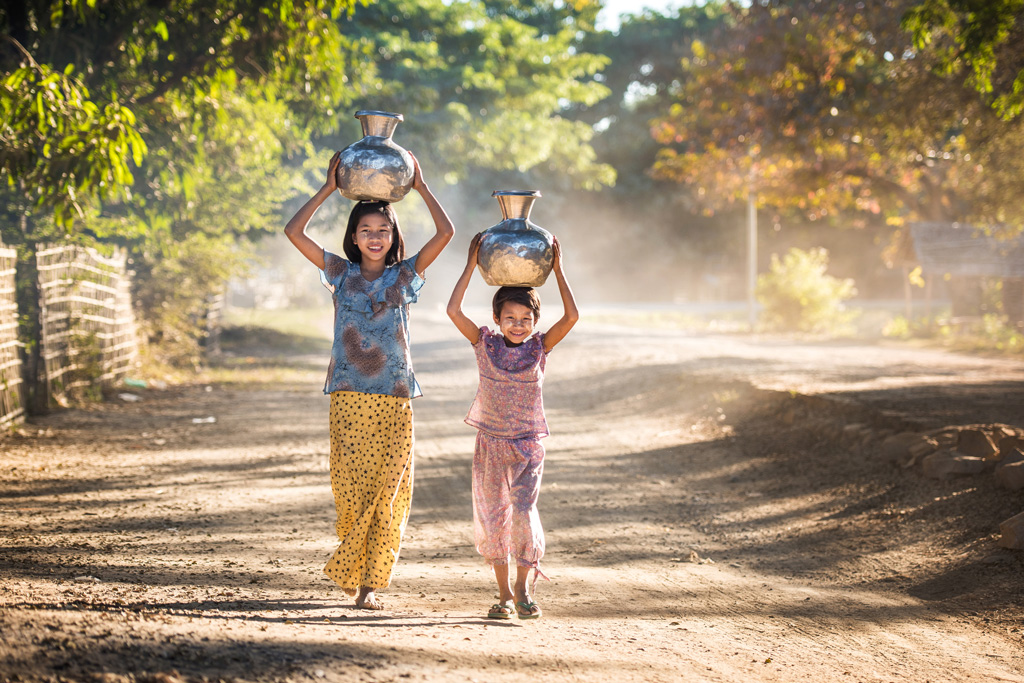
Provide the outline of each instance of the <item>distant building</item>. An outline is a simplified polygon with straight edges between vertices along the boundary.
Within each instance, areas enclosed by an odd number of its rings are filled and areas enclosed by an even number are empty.
[[[1003,312],[1019,327],[1024,327],[1024,236],[998,237],[978,227],[960,223],[921,222],[910,224],[915,256],[923,274],[929,278],[937,277],[949,280],[954,317],[978,316],[990,312],[985,294],[987,285],[998,280]]]

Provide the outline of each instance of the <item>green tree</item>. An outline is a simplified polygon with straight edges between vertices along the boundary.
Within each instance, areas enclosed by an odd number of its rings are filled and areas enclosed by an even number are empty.
[[[133,200],[146,193],[149,180],[166,172],[166,165],[138,180],[128,173],[129,159],[139,163],[145,148],[135,130],[148,142],[164,143],[163,136],[174,139],[185,101],[203,102],[209,110],[219,109],[218,96],[234,97],[230,87],[237,82],[248,96],[286,104],[288,115],[275,122],[277,129],[297,129],[289,140],[308,134],[310,127],[333,126],[333,108],[349,89],[351,63],[366,53],[339,33],[335,19],[354,7],[354,0],[322,0],[312,3],[211,0],[178,0],[164,3],[126,2],[38,0],[7,5],[0,12],[0,28],[8,39],[0,48],[0,61],[9,75],[3,101],[38,104],[21,108],[37,112],[38,123],[24,116],[7,119],[3,173],[10,187],[20,187],[32,199],[73,196],[72,201],[84,202],[88,196],[110,201],[119,187],[132,183]],[[53,77],[58,72],[72,78],[75,90],[61,103],[64,111],[55,110]],[[91,122],[93,131],[119,123],[121,137],[92,140],[79,129]],[[69,227],[66,208],[57,215],[63,227]],[[46,62],[37,65],[31,55],[46,55]],[[89,154],[89,142],[106,154]],[[61,122],[73,119],[73,125],[59,129]],[[189,161],[178,155],[178,167]],[[44,218],[37,211],[30,218]]]
[[[128,162],[141,163],[146,147],[137,129],[135,117],[131,110],[115,101],[97,104],[70,65],[61,72],[35,62],[19,44],[15,44],[24,55],[23,65],[8,73],[0,85],[0,171],[23,216],[33,211],[51,211],[56,224],[69,227],[76,215],[84,215],[80,202],[87,202],[93,198],[113,199],[133,182]]]
[[[590,78],[607,64],[607,59],[578,49],[583,29],[592,23],[598,8],[594,2],[435,0],[384,0],[356,11],[349,20],[343,20],[344,32],[373,43],[382,88],[363,100],[372,108],[403,112],[406,118],[401,130],[402,142],[445,170],[449,184],[476,176],[481,169],[523,175],[535,169],[564,177],[577,186],[595,189],[615,181],[611,167],[597,162],[590,141],[594,131],[588,126],[563,115],[573,104],[593,104],[607,94],[607,89]]]
[[[37,0],[0,7],[0,28],[9,39],[0,45],[0,61],[8,75],[0,104],[35,102],[34,86],[45,98],[55,91],[49,76],[63,73],[79,97],[64,96],[68,134],[75,143],[89,130],[112,131],[105,123],[117,114],[125,124],[116,145],[99,140],[92,158],[53,135],[44,140],[31,117],[8,118],[4,149],[26,152],[4,156],[0,209],[8,215],[0,224],[5,241],[25,244],[26,255],[38,241],[69,238],[93,244],[121,244],[131,249],[138,300],[147,303],[143,316],[155,342],[163,335],[195,342],[194,323],[208,295],[222,287],[229,266],[238,260],[239,237],[276,229],[278,206],[303,185],[301,160],[313,153],[309,141],[313,134],[336,127],[337,111],[374,77],[367,46],[340,33],[338,19],[355,7],[355,0],[320,0],[306,4],[282,0],[170,0],[166,2],[83,0]],[[28,109],[53,132],[62,121],[49,107]],[[155,279],[188,272],[188,287],[170,286]],[[17,74],[34,69],[40,74],[35,80]],[[29,343],[35,333],[29,324],[24,331]],[[58,82],[57,92],[72,92]],[[166,312],[181,311],[173,321]],[[78,188],[84,178],[93,184]]]
[[[938,59],[937,68],[944,74],[966,74],[966,81],[1005,119],[1015,118],[1024,110],[1024,56],[1019,47],[1024,37],[1024,0],[923,0],[910,8],[903,19],[903,26],[912,32],[917,51],[934,53]]]
[[[703,216],[696,188],[678,184],[670,179],[652,177],[649,171],[656,161],[659,144],[650,136],[651,122],[671,106],[681,85],[680,61],[689,54],[692,41],[708,34],[729,18],[718,1],[683,7],[668,15],[648,10],[624,19],[617,30],[586,33],[581,45],[583,50],[608,57],[608,65],[592,78],[609,90],[611,95],[592,104],[575,105],[567,115],[596,129],[592,143],[599,162],[610,165],[616,172],[616,184],[595,194],[564,190],[547,202],[561,200],[555,213],[565,242],[596,272],[621,274],[616,278],[597,278],[585,285],[589,295],[603,300],[668,299],[683,295],[722,298],[732,295],[727,254],[735,253],[738,221],[727,212]],[[644,254],[644,266],[635,272],[623,271],[625,245],[631,245]]]
[[[651,180],[645,172],[654,162],[658,144],[648,135],[636,135],[649,130],[651,120],[660,115],[673,103],[680,85],[680,62],[689,55],[692,42],[714,30],[727,18],[719,3],[713,2],[698,6],[680,8],[675,15],[664,15],[648,10],[640,14],[626,17],[617,32],[605,31],[589,33],[582,44],[587,51],[606,56],[610,64],[594,77],[611,92],[609,96],[593,104],[585,104],[574,106],[575,116],[600,129],[594,143],[601,159],[615,168],[619,179],[615,187],[618,192],[662,193],[661,189],[650,192]]]

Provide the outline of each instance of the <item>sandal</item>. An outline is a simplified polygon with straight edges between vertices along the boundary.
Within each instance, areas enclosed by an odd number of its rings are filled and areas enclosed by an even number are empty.
[[[511,619],[514,611],[514,608],[510,599],[505,601],[492,605],[487,615],[488,618],[497,619]]]
[[[539,619],[542,615],[542,611],[535,601],[530,601],[528,602],[517,602],[515,608],[519,619]]]

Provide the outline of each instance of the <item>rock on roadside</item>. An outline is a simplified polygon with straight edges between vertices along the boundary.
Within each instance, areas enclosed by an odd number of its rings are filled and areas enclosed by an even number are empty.
[[[969,475],[980,474],[987,468],[988,464],[984,458],[966,455],[955,450],[940,450],[925,457],[922,463],[924,477],[943,479],[951,475]]]

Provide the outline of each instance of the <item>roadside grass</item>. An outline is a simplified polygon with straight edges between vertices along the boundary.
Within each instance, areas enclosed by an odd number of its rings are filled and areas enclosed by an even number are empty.
[[[322,385],[327,365],[326,359],[321,365],[322,367],[287,365],[282,362],[283,358],[259,358],[245,357],[212,364],[198,372],[193,381],[200,383],[209,383],[238,386],[250,386],[256,388],[266,388],[272,385],[293,384],[312,386]]]
[[[184,369],[167,366],[143,354],[139,371],[132,376],[151,383],[183,384],[197,382],[263,386],[271,384],[320,384],[330,355],[332,314],[330,308],[300,308],[269,310],[228,308],[225,313],[220,353],[208,356],[204,368]],[[945,348],[960,352],[1009,356],[1024,356],[1024,334],[990,317],[967,324],[951,324],[948,309],[937,309],[931,324],[921,316],[905,319],[893,306],[851,306],[850,310],[857,313],[853,332],[841,335],[793,333],[781,335],[808,340],[849,339],[898,342],[925,348]],[[711,312],[698,312],[671,308],[635,307],[624,305],[582,309],[582,320],[594,324],[637,329],[671,330],[712,334],[749,334],[747,311],[741,307]]]
[[[224,328],[255,328],[271,330],[303,338],[331,340],[333,315],[332,309],[326,307],[310,308],[294,308],[270,310],[229,307],[224,312]]]
[[[585,311],[581,312],[581,320],[588,323],[637,328],[714,332],[747,332],[746,313],[728,312],[711,315],[669,310],[630,310],[625,306],[616,310],[599,310],[591,312]]]
[[[699,333],[736,334],[750,334],[748,311],[737,309],[704,313],[668,309],[656,310],[647,309],[629,310],[627,305],[620,309],[600,309],[588,312],[584,310],[580,316],[583,321],[598,324],[635,328],[678,330]],[[860,339],[878,339],[889,313],[877,310],[866,310],[850,307],[854,322],[852,328],[841,334],[794,332],[773,332],[769,333],[803,339],[855,338]],[[765,333],[759,326],[755,331],[759,333]]]
[[[295,308],[268,311],[264,310],[230,308],[225,312],[224,325],[220,339],[220,353],[211,355],[206,366],[198,373],[198,381],[230,385],[264,386],[274,384],[296,384],[315,386],[322,383],[329,358],[331,345],[330,328],[332,317],[330,309],[319,308],[315,309]]]
[[[1024,356],[1024,330],[1011,324],[1005,315],[989,314],[981,316],[954,318],[948,309],[929,319],[922,317],[908,319],[903,316],[894,316],[884,326],[883,335],[889,338],[907,341],[913,340],[963,353],[980,353],[1005,356]]]
[[[960,352],[1012,356],[1024,355],[1024,330],[1016,329],[1007,323],[1004,316],[989,315],[967,320],[956,320],[951,317],[948,307],[937,308],[929,321],[922,314],[908,319],[894,306],[867,305],[863,306],[850,305],[848,309],[853,315],[851,328],[842,333],[774,332],[770,334],[791,338],[808,340],[849,339],[870,342],[886,341],[905,343],[922,348],[943,348]],[[750,334],[747,311],[736,309],[703,313],[669,308],[630,308],[628,304],[582,311],[580,319],[590,323],[630,328],[676,330],[697,333],[726,334]],[[756,329],[757,334],[764,334],[764,330]]]

